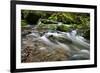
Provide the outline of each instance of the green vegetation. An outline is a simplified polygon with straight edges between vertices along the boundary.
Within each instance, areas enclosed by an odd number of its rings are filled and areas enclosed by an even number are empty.
[[[27,25],[27,22],[25,20],[21,20],[21,25],[22,27]]]
[[[63,22],[65,24],[69,24],[74,23],[74,18],[73,17],[75,16],[70,13],[66,12],[67,13],[63,12],[64,13],[60,12],[61,13],[56,12],[58,13],[53,13],[49,18],[49,19],[54,20],[59,22]]]
[[[48,11],[50,12],[46,11],[40,11],[26,10],[22,10],[21,13],[22,17],[21,15],[21,25],[22,27],[28,25],[28,24],[32,25],[36,25],[39,30],[41,30],[45,28],[45,29],[52,30],[58,30],[64,32],[65,32],[75,29],[75,30],[77,29],[79,33],[81,33],[80,35],[84,36],[85,38],[89,40],[90,38],[90,15],[87,13],[82,13],[68,12],[56,12],[50,11],[52,12]],[[59,22],[61,22],[61,25],[58,25]],[[41,21],[42,20],[39,19],[46,19]]]

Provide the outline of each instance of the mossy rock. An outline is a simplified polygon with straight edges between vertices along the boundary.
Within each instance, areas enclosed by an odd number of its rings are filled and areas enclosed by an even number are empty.
[[[60,24],[57,28],[58,31],[66,32],[70,30],[70,28],[63,24],[61,26]]]

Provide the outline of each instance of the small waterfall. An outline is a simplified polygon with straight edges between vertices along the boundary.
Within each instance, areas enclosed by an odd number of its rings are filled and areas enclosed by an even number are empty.
[[[44,36],[40,37],[40,40],[45,44],[51,47],[56,47],[57,44],[54,43],[49,40],[46,36],[47,35],[42,35]]]
[[[76,30],[72,30],[74,31],[70,31],[72,32],[70,33],[72,37],[75,37],[77,33],[77,31]]]
[[[77,35],[77,31],[75,30],[71,31],[73,32],[66,32],[68,33],[64,32],[60,33],[55,32],[51,33],[53,32],[48,32],[44,34],[41,38],[45,43],[49,45],[54,46],[55,42],[57,46],[57,42],[60,43],[61,43],[60,38],[64,38],[64,42],[66,39],[66,42],[65,43],[66,45],[70,45],[68,44],[66,44],[66,43],[67,42],[72,41],[72,43],[70,43],[71,45],[75,45],[81,49],[82,48],[89,49],[90,46],[89,43],[85,42],[85,39],[81,36]],[[48,37],[52,36],[51,39],[52,37],[52,41],[51,42],[50,38],[48,38]],[[68,38],[68,41],[67,40]]]
[[[66,38],[70,39],[73,43],[74,44],[80,47],[85,47],[83,48],[89,49],[90,46],[89,43],[85,42],[86,40],[81,36],[77,35],[77,31],[75,30],[74,30],[71,32],[64,33]]]
[[[81,36],[77,35],[77,31],[75,30],[74,30],[70,32],[62,32],[58,31],[52,32],[48,31],[50,32],[46,32],[41,36],[38,34],[34,32],[31,34],[30,35],[34,37],[32,38],[37,38],[35,37],[39,38],[37,40],[41,41],[43,43],[49,47],[51,48],[49,49],[53,49],[52,50],[56,48],[57,49],[58,48],[62,48],[67,51],[71,54],[69,59],[73,60],[76,59],[88,59],[89,57],[89,50],[90,46],[89,43],[87,43],[85,38]]]

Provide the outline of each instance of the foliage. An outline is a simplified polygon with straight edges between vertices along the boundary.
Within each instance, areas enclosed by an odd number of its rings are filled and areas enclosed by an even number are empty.
[[[50,11],[52,12],[48,11],[50,12],[46,11],[38,11],[34,10],[36,11],[32,10],[22,10],[21,13],[22,16],[21,17],[22,21],[21,22],[22,26],[29,24],[35,25],[37,26],[38,21],[39,23],[39,19],[47,19],[43,21],[42,21],[38,28],[40,29],[45,28],[52,30],[57,30],[61,31],[66,32],[70,30],[77,29],[79,33],[83,33],[81,35],[88,39],[90,38],[90,15],[87,13],[82,13],[68,12],[56,12]],[[57,24],[60,22],[63,24],[61,25],[54,25]],[[66,26],[66,25],[70,25],[71,27]],[[51,21],[46,21],[49,20]]]
[[[21,20],[21,25],[22,27],[27,25],[26,21],[25,20]]]
[[[55,21],[62,22],[65,24],[68,24],[73,23],[73,19],[74,20],[71,14],[69,13],[64,13],[58,12],[60,13],[54,13],[48,18]]]

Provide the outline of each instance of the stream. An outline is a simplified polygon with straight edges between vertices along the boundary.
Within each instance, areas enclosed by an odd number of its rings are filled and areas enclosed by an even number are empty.
[[[77,34],[77,30],[73,30],[69,32],[54,31],[47,31],[42,33],[42,34],[41,36],[39,32],[32,31],[31,33],[27,34],[25,38],[23,38],[22,43],[23,44],[25,44],[21,46],[24,47],[25,47],[26,43],[28,46],[29,44],[33,45],[37,42],[41,42],[41,43],[40,45],[39,44],[37,48],[41,48],[39,49],[45,51],[47,50],[48,52],[52,52],[58,48],[62,48],[65,52],[69,54],[68,58],[66,59],[69,60],[85,60],[90,59],[90,43],[86,41],[89,41],[87,40],[83,37]],[[39,47],[41,44],[43,44],[42,47]],[[28,39],[31,38],[28,42],[27,39]],[[33,46],[32,46],[33,48],[35,47]]]

